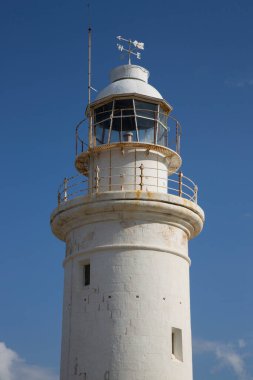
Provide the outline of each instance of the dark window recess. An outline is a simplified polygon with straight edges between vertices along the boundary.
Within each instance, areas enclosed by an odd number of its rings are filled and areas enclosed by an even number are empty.
[[[175,355],[175,334],[176,333],[172,332],[172,354]]]
[[[109,119],[112,112],[112,107],[113,103],[111,101],[110,103],[104,104],[104,105],[100,107],[95,109],[94,118],[95,124],[104,120]]]
[[[114,106],[114,112],[115,116],[120,116],[121,114],[125,116],[128,115],[134,115],[133,100],[134,99],[126,99],[122,100],[116,100]]]
[[[183,361],[183,349],[182,334],[182,330],[177,328],[172,328],[171,339],[172,350],[172,354],[176,360]]]
[[[84,280],[83,283],[84,281],[84,286],[90,285],[90,264],[86,264],[85,266],[84,264],[83,271]]]

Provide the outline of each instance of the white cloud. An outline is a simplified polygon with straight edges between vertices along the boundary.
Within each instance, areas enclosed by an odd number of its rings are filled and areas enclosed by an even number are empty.
[[[243,348],[246,347],[246,343],[244,339],[240,339],[239,338],[238,343],[239,348]]]
[[[240,88],[251,86],[253,86],[253,79],[249,79],[247,80],[227,80],[225,81],[225,85],[229,87]]]
[[[225,367],[230,369],[236,376],[238,380],[252,380],[253,378],[247,373],[245,360],[244,359],[244,354],[238,351],[235,346],[230,344],[226,344],[219,342],[200,340],[195,340],[193,343],[193,349],[196,354],[209,353],[214,354],[217,360],[219,368],[223,368]],[[243,349],[246,345],[245,341],[241,338],[238,342],[239,349]]]
[[[242,217],[246,219],[248,219],[252,218],[253,214],[250,212],[246,212],[242,214]]]
[[[12,368],[11,368],[13,363],[18,360],[18,358],[17,354],[13,351],[7,348],[4,343],[0,342],[0,380],[13,380],[13,377],[11,373]]]
[[[46,369],[33,365],[28,364],[24,360],[20,358],[18,354],[12,350],[6,347],[5,343],[0,342],[0,380],[58,380],[59,378],[52,370]]]

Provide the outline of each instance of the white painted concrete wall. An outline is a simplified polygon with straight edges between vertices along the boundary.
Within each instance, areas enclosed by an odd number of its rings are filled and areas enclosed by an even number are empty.
[[[102,379],[113,380],[192,380],[192,366],[189,279],[188,239],[198,234],[203,226],[203,212],[197,205],[177,197],[164,194],[151,195],[140,193],[121,192],[120,196],[115,193],[83,198],[69,202],[56,211],[52,217],[52,227],[55,234],[66,241],[65,275],[61,372],[61,380],[73,380],[77,379],[96,380]],[[171,333],[173,328],[182,329],[183,351],[183,361],[176,360],[172,353]],[[88,260],[91,265],[91,285],[84,287],[82,277],[82,267]]]

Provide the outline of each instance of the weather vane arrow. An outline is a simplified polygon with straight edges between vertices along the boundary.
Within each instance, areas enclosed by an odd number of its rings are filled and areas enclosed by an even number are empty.
[[[128,63],[131,64],[131,55],[134,55],[138,58],[136,59],[141,59],[141,53],[135,50],[138,50],[136,49],[144,50],[144,44],[143,42],[139,42],[136,40],[132,41],[131,39],[126,39],[121,36],[117,36],[116,38],[121,41],[123,41],[127,43],[128,44],[128,48],[125,48],[124,45],[117,43],[117,47],[120,52],[124,51],[128,53]]]

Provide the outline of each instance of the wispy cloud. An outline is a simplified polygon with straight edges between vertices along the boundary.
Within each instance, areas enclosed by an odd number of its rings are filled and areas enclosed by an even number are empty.
[[[249,212],[246,212],[242,214],[242,217],[246,219],[249,219],[253,217],[253,213]]]
[[[246,347],[246,343],[244,339],[240,339],[239,338],[238,343],[239,348],[243,348]]]
[[[246,347],[246,343],[243,339],[239,339],[237,345],[221,343],[221,342],[208,341],[204,340],[195,340],[193,343],[193,349],[195,354],[199,354],[208,353],[212,354],[216,357],[217,361],[217,367],[211,370],[215,371],[219,370],[225,367],[230,369],[236,376],[238,380],[253,380],[253,377],[247,372],[244,354],[240,350]]]
[[[22,359],[19,356],[16,352],[7,347],[4,342],[0,342],[0,380],[58,380],[59,378],[52,370],[46,369],[33,365],[28,364]]]
[[[253,86],[253,79],[249,79],[247,80],[226,80],[225,83],[226,86],[232,88],[238,88],[249,87]]]

